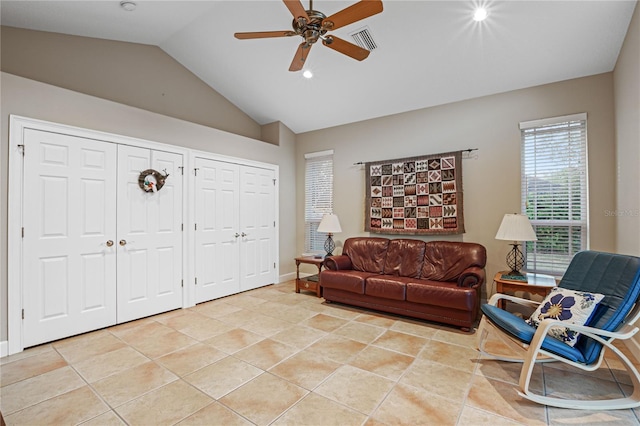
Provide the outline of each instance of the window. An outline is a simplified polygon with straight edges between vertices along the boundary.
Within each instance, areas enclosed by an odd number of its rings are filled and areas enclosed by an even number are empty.
[[[333,150],[325,151],[305,154],[306,165],[305,172],[305,252],[320,253],[324,252],[324,243],[327,235],[316,232],[324,213],[333,213]]]
[[[528,216],[537,235],[538,241],[526,243],[525,253],[527,270],[562,275],[576,252],[586,249],[588,245],[587,172],[587,136],[586,113],[569,116],[520,123],[522,147],[522,212]]]

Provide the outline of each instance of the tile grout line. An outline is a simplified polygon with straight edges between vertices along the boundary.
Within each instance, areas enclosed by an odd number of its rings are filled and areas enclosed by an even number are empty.
[[[92,385],[76,368],[73,364],[65,358],[63,354],[60,353],[56,347],[52,345],[54,349],[66,361],[68,366],[77,374],[86,385],[93,393],[108,409],[108,410],[84,421],[79,424],[85,423],[102,415],[111,411],[126,424],[129,425],[125,420],[121,418],[115,410]]]

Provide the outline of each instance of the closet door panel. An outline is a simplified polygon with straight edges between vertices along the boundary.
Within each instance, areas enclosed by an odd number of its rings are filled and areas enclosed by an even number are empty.
[[[239,292],[239,269],[238,198],[238,165],[203,158],[196,158],[195,195],[195,237],[196,303],[199,303]]]
[[[23,249],[23,345],[27,347],[115,324],[116,320],[116,264],[115,247],[107,245],[116,237],[115,203],[116,199],[116,146],[106,142],[37,130],[27,129],[24,135],[25,156],[24,162],[23,223],[24,230]]]
[[[255,167],[242,166],[240,184],[240,226],[242,238],[240,259],[241,263],[241,290],[248,290],[276,282],[275,271],[275,223],[274,200],[275,194],[274,171]]]
[[[123,322],[182,307],[182,177],[181,173],[182,155],[122,145],[118,149],[118,286],[118,323]],[[162,188],[156,191],[146,192],[139,186],[140,173],[148,169],[152,169],[168,175]]]

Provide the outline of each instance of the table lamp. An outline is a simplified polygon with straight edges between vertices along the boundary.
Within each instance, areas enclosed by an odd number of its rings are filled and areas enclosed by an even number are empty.
[[[326,257],[334,255],[332,253],[335,248],[335,244],[332,238],[333,233],[338,233],[342,231],[338,217],[332,213],[328,213],[323,215],[322,219],[317,229],[317,232],[329,233],[326,242],[325,240],[324,248],[326,252]]]
[[[513,213],[515,214],[505,214],[500,226],[495,237],[496,239],[513,241],[512,250],[507,254],[506,259],[507,266],[512,269],[507,275],[522,275],[520,270],[524,265],[525,260],[522,252],[519,247],[519,241],[537,241],[537,237],[527,216]]]

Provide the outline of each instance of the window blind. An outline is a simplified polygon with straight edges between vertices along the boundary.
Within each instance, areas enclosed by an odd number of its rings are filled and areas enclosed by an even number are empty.
[[[571,116],[521,123],[522,160],[522,212],[528,216],[536,233],[538,241],[525,243],[526,270],[562,275],[576,252],[586,249],[588,244],[587,155],[587,128],[586,113]]]
[[[305,154],[306,163],[305,170],[305,252],[311,252],[322,253],[327,236],[323,233],[318,233],[317,229],[324,214],[333,212],[333,150],[316,153]]]

